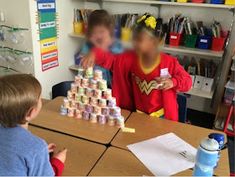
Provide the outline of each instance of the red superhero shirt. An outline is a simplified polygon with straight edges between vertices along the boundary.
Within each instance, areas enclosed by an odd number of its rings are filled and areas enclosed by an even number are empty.
[[[116,88],[117,89],[113,90],[114,95],[118,95],[118,88],[119,88],[126,84],[126,80],[122,77],[126,75],[131,75],[131,87],[128,87],[133,93],[135,105],[136,109],[145,113],[150,114],[164,108],[164,117],[171,120],[178,121],[178,108],[177,99],[176,95],[178,91],[181,92],[185,92],[189,91],[192,85],[192,81],[190,76],[178,62],[177,59],[167,54],[161,53],[160,58],[160,62],[151,72],[147,73],[143,70],[140,64],[139,59],[137,55],[134,51],[128,51],[121,54],[113,54],[97,48],[92,50],[94,51],[96,58],[96,63],[108,69],[112,70],[113,74],[118,73],[122,73],[118,75],[114,75],[113,79],[113,83],[116,84]],[[167,71],[171,77],[175,88],[165,91],[156,89],[157,82],[155,81],[156,77],[160,77],[160,73],[165,71]],[[126,95],[119,95],[120,97],[116,99],[122,99],[125,103]]]

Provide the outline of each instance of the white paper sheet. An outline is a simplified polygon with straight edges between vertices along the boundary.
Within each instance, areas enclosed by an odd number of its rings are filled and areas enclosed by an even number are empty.
[[[156,176],[167,176],[172,175],[190,168],[194,167],[194,159],[196,155],[196,149],[177,136],[173,133],[169,133],[164,135],[144,141],[134,144],[127,146],[134,155]],[[181,155],[182,152],[186,152],[186,157]]]

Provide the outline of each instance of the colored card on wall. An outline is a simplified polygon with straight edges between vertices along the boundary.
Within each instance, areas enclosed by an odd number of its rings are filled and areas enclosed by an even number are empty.
[[[37,3],[38,11],[41,12],[56,12],[56,5],[55,0],[38,0]]]
[[[38,15],[39,31],[41,59],[42,67],[42,71],[45,71],[49,69],[54,67],[59,66],[58,58],[57,39],[56,17],[56,5],[55,0],[37,0]]]
[[[56,17],[56,13],[52,12],[39,12],[39,20],[42,24],[44,22],[55,21]]]
[[[58,49],[57,48],[57,38],[47,38],[49,39],[41,40],[40,42],[41,48],[41,52],[44,53]]]
[[[59,64],[58,60],[54,60],[56,61],[47,62],[49,63],[42,64],[42,71],[45,71],[52,68],[59,66]]]
[[[43,53],[41,53],[42,66],[42,70],[44,71],[49,69],[53,67],[55,67],[59,65],[58,58],[58,53],[57,49],[47,52]]]
[[[55,37],[57,36],[56,21],[56,15],[55,13],[47,12],[45,13],[39,13],[39,26],[40,38],[41,40],[49,38]]]
[[[40,39],[43,40],[49,38],[56,37],[57,36],[57,32],[55,28],[45,28],[47,29],[42,29],[40,32]]]

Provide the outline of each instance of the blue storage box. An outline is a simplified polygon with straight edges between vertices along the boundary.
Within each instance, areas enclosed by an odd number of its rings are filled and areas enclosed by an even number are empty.
[[[115,38],[120,39],[121,35],[121,30],[120,26],[116,26],[114,30],[114,34]]]
[[[199,36],[197,46],[199,49],[210,49],[211,47],[212,40],[212,36],[206,35],[204,36]]]
[[[213,4],[224,4],[225,1],[223,0],[211,0],[210,3]]]
[[[74,61],[75,65],[80,65],[80,64],[82,57],[80,53],[81,52],[77,53],[74,55]]]

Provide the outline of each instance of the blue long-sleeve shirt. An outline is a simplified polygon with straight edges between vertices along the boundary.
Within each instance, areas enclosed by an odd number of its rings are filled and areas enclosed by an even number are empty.
[[[35,136],[25,129],[19,126],[12,128],[5,128],[0,125],[0,176],[54,176],[54,172],[51,166],[49,159],[49,154],[47,145],[45,141]]]

